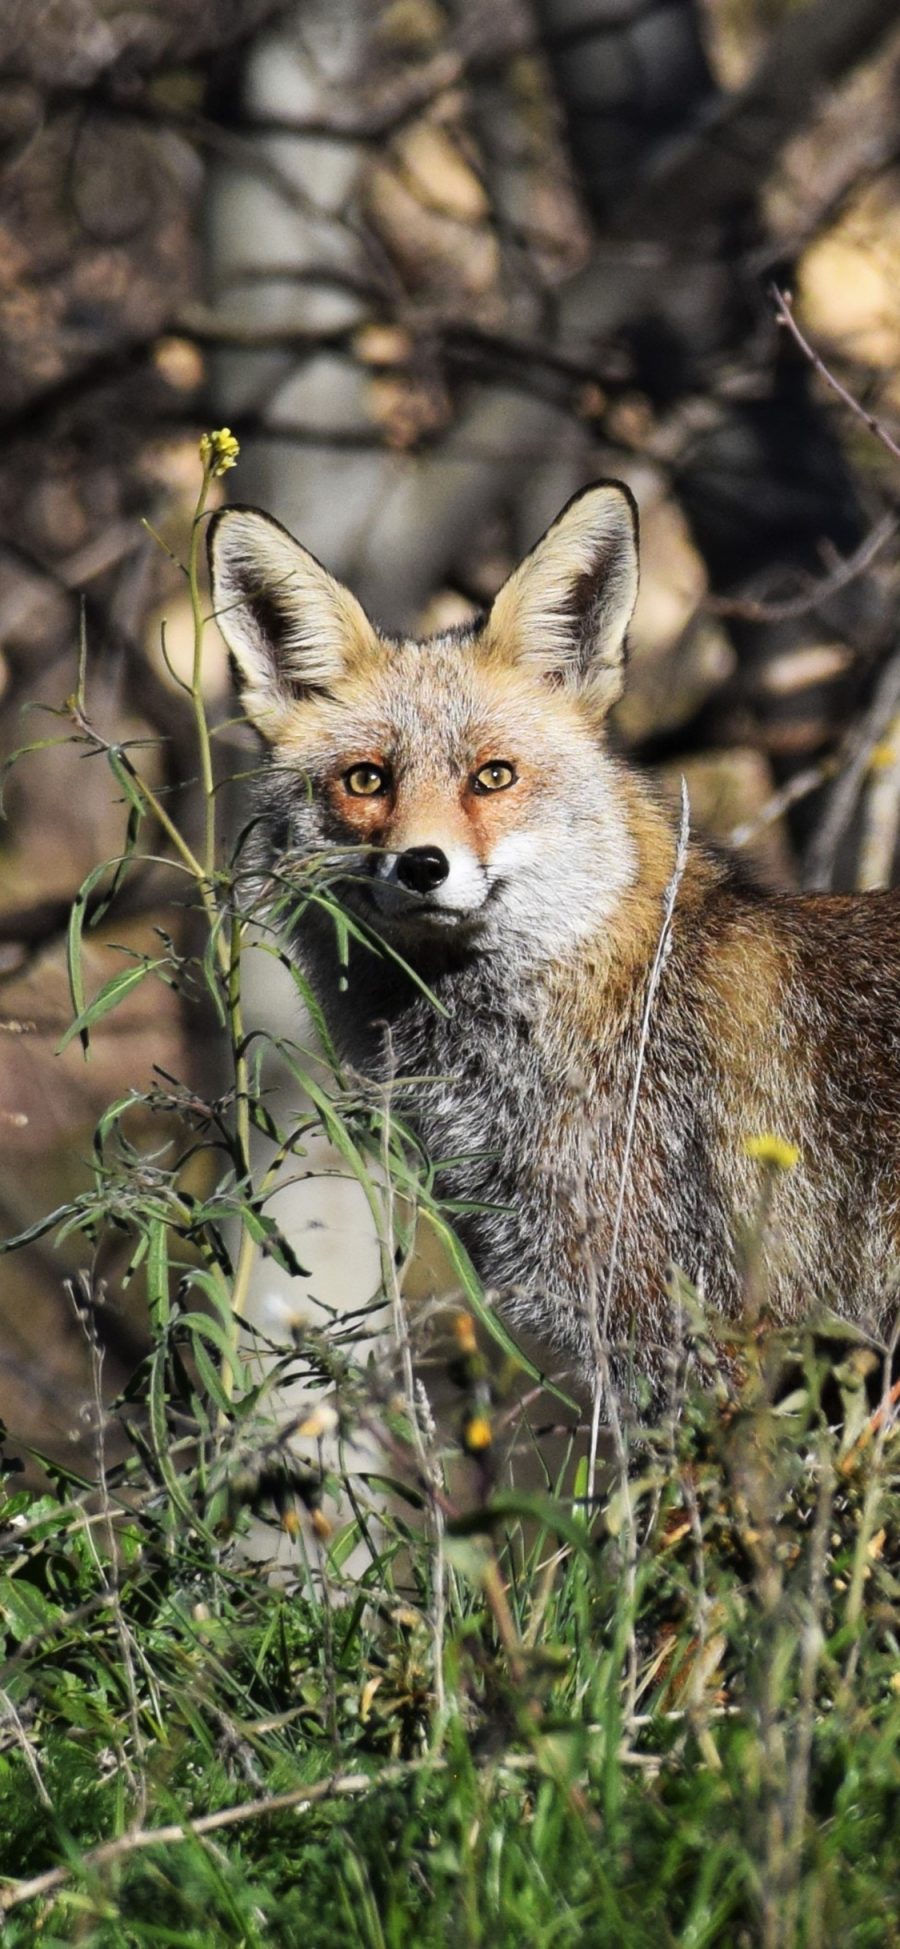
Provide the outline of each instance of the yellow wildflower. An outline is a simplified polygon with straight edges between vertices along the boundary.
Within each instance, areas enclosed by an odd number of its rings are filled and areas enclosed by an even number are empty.
[[[229,428],[225,427],[202,436],[199,445],[200,458],[205,471],[207,469],[211,477],[220,477],[229,469],[235,466],[240,450],[238,441]]]
[[[483,1415],[474,1415],[466,1424],[463,1437],[465,1446],[470,1452],[478,1452],[490,1447],[492,1440],[492,1431],[487,1417]]]
[[[455,1316],[453,1324],[454,1336],[461,1354],[470,1355],[476,1352],[477,1346],[474,1324],[470,1315],[461,1311]]]
[[[800,1159],[800,1149],[784,1138],[770,1132],[765,1132],[745,1139],[744,1148],[747,1155],[760,1162],[784,1171],[794,1168]]]

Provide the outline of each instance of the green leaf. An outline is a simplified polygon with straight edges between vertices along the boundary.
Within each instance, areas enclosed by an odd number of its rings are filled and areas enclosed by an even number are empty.
[[[337,1072],[340,1066],[339,1059],[330,1034],[324,1011],[311,985],[295,962],[284,951],[277,951],[263,944],[264,950],[274,955],[288,971],[312,1023],[325,1055],[326,1060],[333,1071]]]
[[[151,961],[145,960],[116,974],[107,981],[90,1004],[79,1013],[67,1030],[54,1052],[60,1055],[76,1036],[84,1037],[84,1032],[111,1011],[149,975],[167,966],[168,957],[163,956]]]
[[[217,956],[218,944],[222,934],[226,918],[225,913],[218,911],[214,924],[209,929],[203,951],[201,965],[205,985],[215,1010],[220,1025],[224,1030],[228,1025],[228,1010],[223,996]]]
[[[55,1209],[44,1217],[22,1231],[5,1240],[0,1240],[0,1255],[9,1252],[35,1242],[54,1229],[70,1214],[71,1207],[67,1205]]]
[[[127,1094],[116,1099],[106,1110],[101,1117],[96,1127],[94,1143],[95,1150],[101,1151],[112,1127],[128,1109],[132,1108],[136,1101],[140,1101],[140,1094],[131,1088]]]
[[[121,786],[126,798],[135,811],[142,816],[147,812],[146,802],[140,790],[139,782],[132,766],[119,745],[111,745],[107,751],[107,759],[117,781]]]
[[[373,930],[358,922],[337,905],[334,900],[310,888],[308,897],[332,916],[340,915],[345,943],[348,936],[354,938],[377,955],[384,955],[394,963],[423,995],[440,1015],[447,1017],[449,1012],[422,978],[390,944]]]
[[[132,812],[129,822],[129,832],[126,850],[121,856],[100,863],[86,876],[73,900],[67,932],[67,968],[72,1006],[77,1016],[81,1016],[85,1008],[82,961],[82,937],[89,899],[94,890],[112,870],[113,876],[111,884],[104,899],[92,918],[94,924],[114,898],[131,858],[137,838],[137,823],[132,833],[132,821],[137,816]],[[80,1031],[85,1053],[88,1047],[87,1029]]]
[[[279,1039],[276,1044],[287,1065],[318,1112],[326,1135],[362,1188],[376,1227],[380,1231],[382,1219],[377,1188],[373,1180],[369,1163],[352,1139],[335,1103],[310,1074],[302,1069],[293,1056],[289,1045]]]
[[[588,1504],[589,1474],[589,1459],[586,1453],[579,1457],[576,1469],[573,1492],[575,1507],[574,1513],[577,1520],[587,1523],[590,1518],[590,1509]]]
[[[356,1546],[362,1539],[364,1534],[362,1525],[358,1518],[353,1518],[333,1537],[327,1552],[329,1569],[334,1575],[340,1571]]]
[[[163,1218],[153,1218],[150,1223],[147,1274],[148,1299],[151,1322],[156,1329],[165,1328],[170,1316],[168,1237],[168,1226]]]
[[[191,1267],[186,1276],[186,1289],[196,1287],[207,1295],[214,1307],[219,1320],[227,1333],[232,1318],[230,1294],[223,1280],[217,1279],[213,1272],[204,1267]]]
[[[255,1243],[261,1244],[278,1265],[294,1277],[306,1278],[310,1276],[309,1270],[301,1265],[288,1241],[273,1219],[256,1211],[250,1205],[240,1205],[240,1218]]]
[[[235,1406],[226,1393],[215,1365],[206,1351],[199,1333],[192,1342],[192,1352],[200,1378],[208,1396],[218,1411],[226,1417],[231,1417]]]
[[[229,1336],[218,1320],[204,1314],[189,1312],[180,1317],[179,1325],[188,1329],[191,1334],[207,1340],[214,1345],[231,1368],[236,1380],[240,1378],[240,1371]]]
[[[83,923],[85,918],[87,893],[83,885],[72,902],[67,933],[66,958],[71,1004],[77,1018],[85,1009],[85,997],[81,955]],[[85,1029],[82,1033],[82,1043],[86,1054],[88,1049],[88,1035]]]
[[[192,1528],[213,1542],[211,1533],[203,1522],[180,1481],[170,1457],[171,1437],[166,1410],[166,1381],[165,1350],[164,1343],[156,1349],[150,1363],[150,1381],[148,1399],[150,1427],[154,1458],[173,1503]]]
[[[567,1407],[577,1410],[577,1404],[567,1393],[551,1380],[525,1355],[494,1310],[485,1303],[480,1281],[464,1247],[452,1229],[433,1207],[423,1203],[422,1213],[440,1240],[465,1295],[480,1322],[494,1340],[527,1374]]]
[[[0,1580],[0,1613],[6,1621],[13,1637],[19,1642],[53,1627],[61,1614],[61,1607],[51,1603],[44,1594],[29,1583],[11,1576],[2,1576]]]

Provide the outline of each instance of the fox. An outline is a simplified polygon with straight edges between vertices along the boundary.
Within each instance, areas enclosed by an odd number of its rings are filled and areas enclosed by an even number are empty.
[[[529,1334],[588,1394],[598,1385],[598,1362],[625,1391],[663,1389],[683,1336],[674,1267],[725,1321],[746,1317],[748,1239],[758,1221],[766,1176],[765,1316],[787,1326],[822,1308],[883,1341],[896,1310],[900,1236],[900,896],[895,892],[807,894],[761,888],[729,856],[691,833],[648,777],[619,750],[609,719],[627,681],[627,640],[639,579],[638,508],[624,483],[600,480],[575,495],[482,614],[422,640],[382,631],[350,591],[268,514],[235,504],[216,512],[208,529],[212,598],[245,715],[263,742],[254,819],[259,870],[278,885],[313,861],[333,861],[352,928],[342,944],[324,906],[308,901],[286,932],[342,1060],[381,1082],[394,1078],[480,1280],[514,1329]],[[764,1135],[779,1138],[785,1168],[767,1173],[758,1156]]]

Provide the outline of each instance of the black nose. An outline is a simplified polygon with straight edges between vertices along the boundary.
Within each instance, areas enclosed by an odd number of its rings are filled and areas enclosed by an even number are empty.
[[[448,858],[440,848],[429,846],[411,847],[399,855],[397,862],[397,876],[402,885],[418,894],[425,894],[438,886],[448,877],[450,869]]]

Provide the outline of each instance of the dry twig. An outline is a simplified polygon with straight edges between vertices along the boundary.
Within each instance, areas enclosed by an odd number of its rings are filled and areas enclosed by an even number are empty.
[[[818,581],[812,579],[807,593],[781,601],[758,600],[750,597],[707,597],[702,605],[706,610],[720,616],[760,623],[773,623],[801,618],[825,605],[830,599],[850,584],[868,568],[891,538],[896,535],[900,524],[894,516],[887,516],[871,530],[856,550],[825,577]]]
[[[829,387],[881,443],[895,459],[900,460],[900,448],[879,419],[865,408],[859,399],[839,381],[801,331],[794,317],[792,296],[773,283],[771,288],[779,324],[788,329],[801,351]]]

